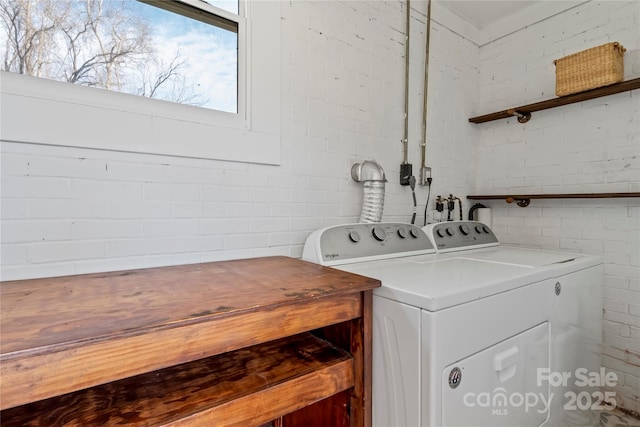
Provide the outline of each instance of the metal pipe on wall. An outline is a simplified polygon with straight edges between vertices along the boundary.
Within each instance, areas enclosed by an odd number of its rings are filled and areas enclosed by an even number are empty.
[[[410,61],[409,63],[410,47],[410,0],[406,0],[406,31],[405,54],[405,98],[404,121],[404,136],[402,141],[403,145],[403,164],[408,164],[408,123],[409,101],[409,75]]]
[[[431,0],[427,0],[426,37],[425,63],[423,108],[422,131],[423,140],[420,145],[421,151],[420,176],[420,185],[427,185],[426,151],[427,137],[427,124],[428,102],[429,62],[430,41],[431,21],[431,6],[432,2]]]

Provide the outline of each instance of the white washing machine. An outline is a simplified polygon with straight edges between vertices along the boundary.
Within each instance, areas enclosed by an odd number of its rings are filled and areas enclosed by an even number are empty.
[[[457,253],[438,253],[424,231],[413,225],[398,223],[340,225],[319,230],[310,235],[304,247],[302,259],[379,279],[383,285],[373,292],[373,409],[375,426],[540,426],[549,425],[553,390],[544,375],[556,371],[554,346],[561,345],[553,324],[560,321],[554,318],[557,276],[570,271],[566,264],[584,261],[579,270],[590,268],[580,255],[570,254],[551,264],[531,253],[528,265],[483,258],[478,249],[465,251],[463,256]],[[493,233],[487,228],[473,236],[475,245],[489,249],[495,245]],[[583,285],[582,280],[598,282],[595,273],[576,279],[575,288]],[[575,287],[568,282],[561,289]],[[598,260],[591,260],[597,270]],[[467,227],[474,224],[454,224]],[[465,238],[465,248],[471,248]]]
[[[528,266],[533,269],[545,269],[554,276],[556,296],[553,300],[550,322],[552,338],[551,355],[552,378],[550,384],[553,395],[550,418],[546,425],[551,427],[581,425],[591,418],[588,409],[606,407],[601,400],[600,385],[583,385],[585,376],[589,375],[589,381],[603,380],[604,374],[601,369],[603,267],[601,258],[596,256],[557,251],[532,249],[519,246],[501,245],[489,227],[476,221],[455,221],[427,225],[424,229],[439,254],[448,254],[459,257]],[[567,380],[555,381],[559,374],[567,376]],[[582,404],[576,406],[576,396],[583,399]],[[592,396],[585,400],[585,392]]]

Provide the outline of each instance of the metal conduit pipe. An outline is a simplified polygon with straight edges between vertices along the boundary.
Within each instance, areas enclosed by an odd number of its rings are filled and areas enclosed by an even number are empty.
[[[408,164],[408,123],[409,101],[409,85],[410,63],[410,25],[411,13],[410,0],[406,0],[406,30],[405,53],[405,79],[404,94],[405,98],[404,111],[404,134],[402,142],[403,144],[403,164]]]
[[[431,25],[431,10],[432,2],[431,0],[427,0],[426,39],[424,85],[424,89],[422,126],[423,140],[420,145],[421,153],[420,176],[420,185],[427,185],[426,162],[427,127],[428,98],[429,64],[430,39]]]

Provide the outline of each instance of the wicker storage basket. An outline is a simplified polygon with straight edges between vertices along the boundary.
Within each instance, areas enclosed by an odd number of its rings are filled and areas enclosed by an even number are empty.
[[[622,81],[624,76],[623,56],[626,49],[616,41],[573,54],[554,61],[556,68],[556,95],[561,96],[576,93]]]

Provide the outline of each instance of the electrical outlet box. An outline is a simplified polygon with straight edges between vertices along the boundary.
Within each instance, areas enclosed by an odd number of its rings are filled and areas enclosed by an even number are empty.
[[[404,163],[400,165],[400,185],[401,185],[405,186],[410,185],[410,178],[412,175],[412,164]]]
[[[428,178],[432,178],[431,171],[431,167],[422,167],[420,173],[420,179],[419,184],[423,186],[429,185]]]

